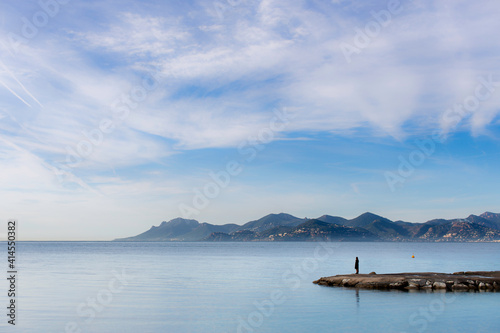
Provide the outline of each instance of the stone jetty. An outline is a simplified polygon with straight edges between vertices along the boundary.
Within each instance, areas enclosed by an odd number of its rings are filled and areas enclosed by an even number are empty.
[[[477,271],[473,272],[439,273],[428,272],[418,273],[377,274],[374,272],[367,274],[359,274],[339,275],[328,277],[323,277],[313,282],[319,285],[327,286],[350,287],[366,289],[376,289],[389,290],[393,289],[400,290],[425,290],[430,291],[434,290],[445,291],[500,291],[500,271]]]

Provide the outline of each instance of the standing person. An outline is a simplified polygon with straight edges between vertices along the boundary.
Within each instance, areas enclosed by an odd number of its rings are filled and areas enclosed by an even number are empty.
[[[355,264],[354,269],[355,267],[356,273],[357,274],[359,274],[359,262],[358,257],[356,257]]]

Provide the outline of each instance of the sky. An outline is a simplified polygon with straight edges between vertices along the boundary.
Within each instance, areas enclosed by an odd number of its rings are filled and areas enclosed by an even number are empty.
[[[244,223],[271,213],[285,212],[300,217],[316,218],[325,214],[353,218],[367,211],[395,220],[422,222],[435,218],[458,218],[487,211],[500,212],[499,172],[500,151],[500,46],[498,40],[500,3],[492,1],[452,1],[248,0],[124,1],[32,0],[0,3],[0,220],[5,222],[0,236],[5,237],[9,218],[18,220],[18,240],[105,240],[136,235],[160,223],[180,216],[214,224]]]

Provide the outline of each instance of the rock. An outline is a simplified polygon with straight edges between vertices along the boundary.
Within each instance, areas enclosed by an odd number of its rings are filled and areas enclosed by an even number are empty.
[[[376,275],[376,272],[370,272],[369,275]]]
[[[346,287],[354,287],[359,282],[352,279],[347,278],[342,280],[340,285]]]
[[[405,289],[412,290],[416,290],[420,289],[420,286],[417,284],[413,282],[409,282],[408,286],[405,287]]]
[[[426,280],[422,279],[410,279],[408,280],[409,284],[412,284],[418,287],[422,287],[426,285]]]
[[[465,291],[469,290],[469,286],[466,285],[462,283],[456,283],[452,286],[452,290],[455,291]]]
[[[437,281],[433,283],[433,288],[436,289],[446,289],[446,283]]]
[[[476,288],[478,283],[476,282],[478,281],[468,279],[467,281],[466,281],[469,286],[472,286]]]
[[[388,289],[402,289],[406,287],[408,287],[408,283],[405,281],[400,281],[398,282],[391,283],[388,285]]]
[[[366,289],[388,289],[387,287],[388,285],[381,286],[381,285],[375,283],[365,282],[361,282],[357,284],[356,287]]]
[[[500,271],[494,271],[490,272],[469,272],[465,275],[442,273],[434,273],[430,272],[424,273],[405,273],[383,274],[357,274],[339,275],[327,277],[323,277],[313,282],[317,284],[325,286],[336,286],[372,289],[393,289],[413,291],[424,290],[429,292],[436,291],[447,292],[445,291],[474,290],[487,291],[500,290]]]

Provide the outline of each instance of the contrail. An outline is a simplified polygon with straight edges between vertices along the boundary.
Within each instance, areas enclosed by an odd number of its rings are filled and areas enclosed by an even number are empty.
[[[40,162],[42,165],[50,170],[55,174],[63,174],[69,177],[71,181],[79,185],[83,188],[88,190],[94,193],[102,196],[104,194],[99,191],[93,188],[88,184],[80,178],[71,173],[71,172],[59,169],[51,165],[35,154],[25,149],[6,139],[0,135],[0,141],[3,141],[7,145],[18,151],[25,153],[30,155]]]
[[[18,121],[8,110],[4,109],[3,108],[2,112],[5,112],[12,121],[13,121],[23,130],[29,135],[30,135],[40,142],[47,145],[47,142],[43,140],[37,135],[32,131]]]
[[[15,92],[7,86],[4,82],[0,80],[0,84],[1,84],[9,91],[25,104],[31,108],[33,107],[26,101],[22,98]]]
[[[43,105],[38,101],[36,97],[33,96],[30,92],[17,78],[8,68],[0,59],[0,64],[9,75],[15,80],[30,97],[38,104],[43,108]],[[8,90],[12,92],[12,90],[10,89]],[[19,97],[16,93],[15,95],[18,97]],[[4,86],[6,85],[4,84],[3,84]]]

